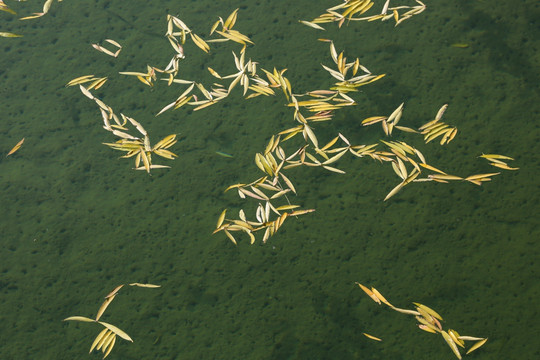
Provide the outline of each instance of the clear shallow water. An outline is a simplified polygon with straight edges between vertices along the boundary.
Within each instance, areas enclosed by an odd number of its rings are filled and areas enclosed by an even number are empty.
[[[23,38],[0,40],[0,131],[5,154],[23,136],[26,143],[13,157],[0,159],[1,208],[0,286],[2,359],[67,359],[98,356],[85,354],[98,330],[90,324],[62,323],[70,315],[94,316],[104,295],[120,283],[145,282],[162,284],[159,290],[129,289],[118,296],[102,318],[131,334],[135,343],[118,342],[110,359],[404,359],[455,358],[441,338],[415,330],[414,320],[376,305],[355,286],[355,280],[377,288],[396,306],[410,307],[413,300],[431,306],[445,317],[445,325],[464,334],[489,337],[488,344],[470,356],[480,359],[537,357],[538,236],[538,114],[539,6],[535,1],[496,4],[474,0],[428,5],[427,11],[395,28],[391,23],[359,23],[321,33],[298,24],[297,19],[312,19],[334,3],[320,1],[282,2],[232,1],[214,2],[130,1],[62,1],[41,19],[22,23],[8,13],[1,13],[2,30],[25,34]],[[343,159],[338,165],[348,173],[339,175],[306,168],[290,172],[299,193],[296,202],[318,211],[297,220],[291,219],[267,245],[248,245],[247,238],[236,248],[223,236],[210,235],[222,208],[236,209],[243,204],[232,194],[222,192],[230,184],[250,181],[260,175],[253,163],[254,153],[263,149],[269,136],[294,124],[282,97],[246,100],[234,95],[224,103],[195,113],[183,109],[154,117],[156,112],[177,97],[181,89],[162,85],[150,90],[135,80],[117,75],[118,71],[144,71],[146,64],[164,67],[172,54],[165,38],[167,12],[178,16],[204,36],[218,15],[224,17],[240,6],[237,28],[254,39],[247,55],[268,69],[285,67],[296,93],[327,86],[332,82],[319,63],[331,64],[327,44],[315,41],[319,36],[335,39],[337,50],[345,49],[350,60],[357,56],[373,72],[388,75],[354,96],[360,105],[337,113],[333,123],[319,126],[317,134],[330,138],[340,131],[356,143],[370,143],[381,137],[378,129],[361,128],[360,121],[369,116],[388,113],[405,100],[403,124],[416,127],[431,119],[443,103],[451,104],[444,119],[461,131],[449,146],[423,145],[414,136],[402,138],[420,148],[438,167],[463,175],[494,170],[476,156],[486,151],[514,156],[518,172],[506,172],[479,188],[471,184],[413,184],[386,203],[381,200],[398,181],[391,169],[366,160]],[[132,161],[117,159],[119,154],[100,144],[114,140],[102,127],[98,109],[75,88],[63,88],[70,79],[87,73],[111,78],[97,93],[106,103],[143,123],[154,141],[171,133],[180,133],[181,141],[172,149],[180,155],[169,170],[153,173],[152,177],[131,170]],[[186,46],[188,58],[182,65],[181,78],[203,79],[207,65],[224,73],[233,72],[230,47],[223,46],[210,55]],[[113,37],[125,47],[117,60],[94,51],[89,44]],[[41,9],[40,2],[11,4],[22,16]],[[384,338],[380,344],[364,339],[362,331]],[[215,150],[234,154],[233,160],[217,156]],[[469,43],[467,49],[453,48],[452,43]]]

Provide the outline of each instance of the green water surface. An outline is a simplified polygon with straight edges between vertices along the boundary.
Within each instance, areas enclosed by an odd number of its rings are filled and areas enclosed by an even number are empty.
[[[24,146],[10,157],[0,156],[0,360],[99,359],[102,353],[87,353],[100,328],[95,324],[61,321],[70,315],[94,316],[105,295],[119,284],[137,282],[163,285],[158,289],[123,288],[102,319],[124,329],[135,341],[131,343],[118,339],[109,359],[310,359],[422,360],[456,358],[441,337],[417,330],[415,319],[376,304],[355,285],[355,281],[378,288],[393,305],[410,309],[414,300],[436,309],[445,319],[443,326],[467,335],[490,338],[485,346],[466,357],[473,359],[540,359],[538,305],[539,206],[540,2],[532,0],[499,2],[471,0],[426,1],[427,11],[394,27],[394,21],[345,23],[341,29],[330,23],[324,33],[301,25],[341,1],[69,0],[53,3],[49,15],[22,23],[18,18],[41,10],[43,1],[5,1],[18,15],[0,12],[0,31],[24,34],[23,38],[0,38],[0,136],[3,155],[24,136]],[[159,110],[176,99],[185,87],[158,82],[152,89],[118,71],[146,71],[147,64],[163,69],[174,53],[165,37],[167,13],[177,16],[205,39],[213,22],[240,7],[236,29],[251,37],[256,46],[248,46],[246,55],[265,69],[286,68],[295,93],[327,88],[334,82],[320,64],[332,65],[328,44],[316,40],[330,37],[352,62],[357,57],[371,72],[387,76],[351,95],[359,104],[337,112],[333,121],[314,128],[323,143],[342,132],[353,144],[373,143],[383,136],[380,127],[363,128],[359,123],[369,116],[390,114],[401,102],[406,102],[400,125],[418,127],[432,119],[441,105],[450,104],[443,120],[460,130],[450,145],[424,144],[420,136],[398,133],[393,137],[420,148],[431,164],[457,175],[498,172],[479,157],[483,152],[509,155],[520,171],[505,171],[480,187],[463,182],[411,184],[387,202],[382,199],[399,181],[390,167],[367,159],[344,157],[335,165],[347,172],[343,176],[312,167],[288,170],[299,194],[290,201],[317,212],[290,220],[265,244],[249,245],[247,235],[235,247],[223,234],[211,235],[219,215],[225,207],[233,217],[242,206],[251,215],[257,202],[245,203],[233,192],[223,193],[230,184],[250,182],[262,175],[252,161],[256,152],[262,152],[271,135],[296,125],[282,95],[244,100],[238,91],[219,104],[197,112],[184,108],[154,117]],[[179,159],[153,161],[172,166],[169,170],[133,171],[133,160],[118,159],[121,154],[101,144],[117,140],[103,128],[98,107],[75,87],[65,88],[67,81],[87,73],[110,78],[95,94],[114,109],[142,122],[153,142],[176,132],[180,141],[171,148]],[[209,65],[223,75],[235,72],[231,51],[240,49],[232,44],[213,44],[209,56],[188,41],[177,78],[213,82],[206,69]],[[123,50],[116,59],[95,51],[90,45],[108,38],[121,42]],[[383,338],[382,343],[366,339],[363,332]],[[377,1],[371,13],[379,11],[385,1]],[[216,151],[234,155],[233,159],[219,156]],[[405,0],[390,5],[417,5]],[[466,49],[450,46],[466,42]]]

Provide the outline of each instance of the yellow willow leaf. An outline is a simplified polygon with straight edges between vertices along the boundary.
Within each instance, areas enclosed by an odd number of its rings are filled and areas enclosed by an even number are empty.
[[[368,288],[365,286],[357,282],[356,283],[371,299],[376,302],[380,305],[381,303],[380,299]]]
[[[223,210],[219,217],[217,222],[216,229],[218,228],[222,225],[225,218],[226,213],[227,209]]]
[[[16,33],[4,32],[0,32],[0,37],[13,38],[21,37],[24,35],[14,34]]]
[[[239,9],[238,7],[237,9],[233,11],[225,21],[223,25],[224,28],[227,29],[231,29],[234,25],[236,21],[237,17],[237,13]]]
[[[133,342],[133,341],[129,335],[117,327],[111,324],[104,322],[98,321],[98,322],[113,332],[117,335],[126,340],[129,341]]]
[[[372,335],[365,333],[361,333],[365,336],[370,339],[377,341],[381,341],[383,340],[379,338]]]
[[[95,322],[95,320],[86,317],[80,316],[72,316],[67,318],[66,318],[62,321],[74,321],[91,322]]]
[[[119,291],[124,285],[125,284],[120,284],[122,285],[119,285],[112,290],[109,294],[105,296],[105,298],[109,298],[116,295]]]
[[[117,337],[116,336],[113,332],[107,329],[108,331],[108,332],[98,343],[96,347],[96,350],[102,350],[102,352],[104,348],[109,345],[113,338]]]
[[[426,312],[430,315],[442,321],[443,319],[436,311],[432,309],[425,305],[418,303],[414,302],[412,303]]]
[[[22,145],[25,139],[26,138],[22,138],[22,140],[21,140],[10,150],[6,156],[6,157],[16,152]]]
[[[193,41],[199,48],[207,53],[209,52],[210,48],[208,44],[201,38],[197,35],[191,32],[190,31],[190,35]]]
[[[383,201],[385,201],[392,197],[394,195],[401,190],[401,188],[405,185],[403,181],[402,183],[399,184],[389,192],[386,196]]]
[[[85,75],[73,79],[68,82],[65,86],[67,87],[77,85],[94,80],[94,75]]]
[[[110,330],[109,330],[106,328],[102,330],[95,339],[90,348],[89,353],[91,353],[98,343],[104,338],[106,334],[108,334]]]
[[[492,159],[509,160],[515,160],[512,158],[504,155],[494,154],[482,154],[482,155],[478,157],[480,157],[488,159]]]
[[[104,359],[108,356],[115,344],[116,340],[116,336],[114,336],[109,344],[108,348],[103,348],[102,350],[104,354],[103,360]]]
[[[146,283],[131,283],[128,285],[133,286],[135,286],[145,288],[160,288],[161,286],[162,285],[158,285]]]
[[[488,339],[486,338],[484,339],[483,339],[474,344],[466,353],[466,355],[477,349],[482,346],[486,343]]]
[[[233,234],[229,234],[231,233],[225,229],[224,230],[224,231],[228,238],[236,245],[237,245],[237,241],[236,240],[232,235]]]
[[[457,358],[461,360],[462,358],[461,353],[460,355],[459,350],[457,347],[455,343],[450,336],[446,331],[441,331],[441,334],[448,345],[452,350],[456,356]]]
[[[373,294],[382,302],[391,307],[393,307],[385,298],[378,290],[372,287],[371,289]]]
[[[114,299],[116,295],[117,294],[113,294],[112,296],[107,297],[99,309],[97,313],[96,318],[95,320],[98,321],[105,311],[110,304]]]

